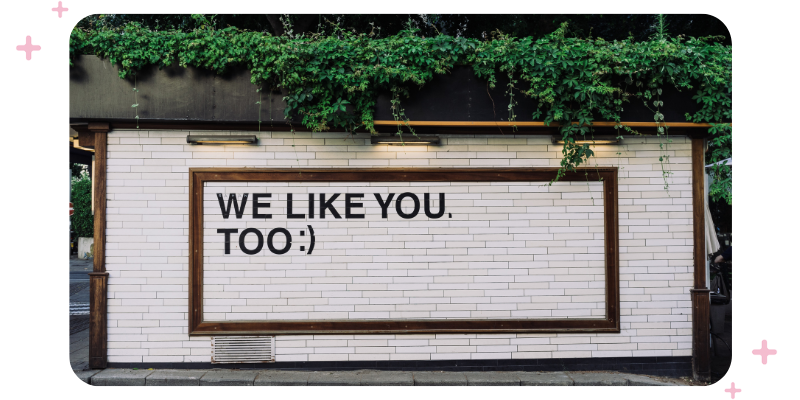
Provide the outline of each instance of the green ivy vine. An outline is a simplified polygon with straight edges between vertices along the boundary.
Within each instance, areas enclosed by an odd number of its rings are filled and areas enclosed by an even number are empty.
[[[668,87],[692,91],[701,109],[685,118],[688,122],[709,123],[710,163],[731,157],[732,79],[732,48],[719,43],[715,37],[700,38],[668,37],[664,32],[647,41],[607,41],[600,38],[568,38],[566,23],[543,39],[517,38],[495,32],[485,41],[442,35],[422,38],[412,26],[394,36],[379,38],[372,34],[355,34],[334,26],[332,35],[277,36],[234,28],[215,29],[209,25],[190,32],[149,30],[134,22],[119,28],[95,30],[75,28],[70,37],[70,62],[78,54],[93,54],[119,65],[119,78],[133,77],[145,66],[192,66],[222,73],[235,66],[244,66],[250,70],[252,83],[262,90],[283,90],[286,106],[284,118],[315,131],[334,129],[375,131],[373,113],[378,92],[392,93],[392,111],[400,132],[409,122],[400,104],[402,97],[408,97],[410,87],[422,87],[437,74],[446,74],[457,65],[471,66],[475,74],[494,89],[499,73],[507,76],[508,121],[516,120],[515,106],[520,95],[538,100],[538,107],[529,118],[558,126],[564,143],[559,177],[586,163],[594,154],[589,144],[577,144],[576,140],[592,138],[592,121],[615,121],[618,133],[641,133],[621,123],[621,113],[626,103],[643,101],[653,112],[657,135],[665,137],[662,147],[669,142],[661,108],[671,106],[660,99],[662,89]],[[732,203],[730,166],[715,166],[711,197]]]

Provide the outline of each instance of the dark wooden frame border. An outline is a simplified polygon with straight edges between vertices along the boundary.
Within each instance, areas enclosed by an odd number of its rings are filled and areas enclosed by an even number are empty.
[[[604,193],[606,275],[606,319],[500,319],[482,320],[470,319],[424,320],[328,320],[224,321],[206,322],[202,320],[203,242],[203,182],[265,181],[328,182],[489,181],[536,181],[547,182],[556,176],[557,168],[504,168],[376,169],[267,169],[245,168],[189,168],[189,334],[193,336],[206,335],[329,334],[474,333],[575,333],[620,332],[618,188],[618,170],[615,166],[580,169],[563,177],[560,181],[602,181]]]

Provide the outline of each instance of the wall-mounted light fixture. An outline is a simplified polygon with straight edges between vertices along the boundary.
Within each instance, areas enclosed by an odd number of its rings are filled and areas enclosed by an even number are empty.
[[[576,139],[574,142],[577,144],[604,145],[611,145],[622,144],[622,139],[615,136],[598,136],[593,138],[589,137],[585,137],[582,139]],[[553,144],[563,144],[566,142],[561,138],[553,136],[552,141]]]
[[[187,135],[187,143],[194,144],[257,144],[257,139],[255,135]]]
[[[435,135],[419,135],[407,134],[401,137],[397,135],[391,135],[383,136],[385,135],[373,136],[371,138],[371,144],[406,145],[436,145],[440,144],[440,138]]]

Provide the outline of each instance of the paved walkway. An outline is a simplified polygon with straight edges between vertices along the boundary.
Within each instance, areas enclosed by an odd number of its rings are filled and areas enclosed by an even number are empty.
[[[276,370],[142,370],[109,368],[104,370],[75,371],[76,375],[85,382],[95,386],[687,386],[693,384],[679,379],[610,372],[490,372],[392,371],[361,370],[353,371],[298,371]]]

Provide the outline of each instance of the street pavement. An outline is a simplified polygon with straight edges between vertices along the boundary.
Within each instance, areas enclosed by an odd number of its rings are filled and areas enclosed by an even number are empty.
[[[92,271],[92,260],[81,260],[74,256],[70,256],[70,269],[69,274],[70,296],[69,300],[70,328],[70,363],[73,370],[82,370],[88,368],[89,348],[89,278],[88,273]]]

